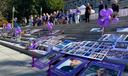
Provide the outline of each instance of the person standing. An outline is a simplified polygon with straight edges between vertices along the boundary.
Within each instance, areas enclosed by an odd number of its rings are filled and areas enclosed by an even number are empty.
[[[51,12],[49,19],[50,22],[54,24],[54,16]]]
[[[50,17],[50,16],[47,12],[46,14],[46,23],[49,21]]]
[[[32,26],[33,26],[33,17],[32,14],[29,18],[29,24],[27,25]]]
[[[38,18],[38,16],[36,15],[34,15],[33,22],[33,26],[37,26]]]
[[[115,15],[118,15],[119,9],[119,7],[118,0],[112,0],[112,5],[111,6]]]
[[[77,7],[75,15],[75,22],[77,25],[80,21],[80,13],[81,13],[79,9],[77,8],[79,7]]]
[[[100,11],[104,8],[104,4],[102,0],[101,0],[99,6],[99,14],[98,12],[99,16],[100,19],[101,15],[100,17]]]
[[[87,5],[85,9],[85,20],[86,22],[90,22],[90,17],[91,11],[91,7],[89,3],[87,3]]]
[[[69,12],[69,23],[72,24],[73,22],[73,9],[70,9]]]
[[[69,22],[69,11],[66,11],[65,20],[66,24],[70,23]]]
[[[47,17],[45,13],[44,12],[42,18],[43,21],[43,25],[46,25],[47,19],[46,21]]]

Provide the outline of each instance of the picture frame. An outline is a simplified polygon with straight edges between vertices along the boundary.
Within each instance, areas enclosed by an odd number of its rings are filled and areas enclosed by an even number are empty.
[[[68,57],[61,61],[52,68],[52,75],[55,76],[75,76],[75,74],[76,74],[82,69],[82,65],[83,67],[84,65],[89,63],[89,60],[79,58],[68,56],[70,57]],[[72,60],[72,61],[71,62],[71,60]],[[73,67],[72,68],[72,66],[73,66]]]
[[[87,68],[84,69],[79,76],[97,76],[95,75],[104,76],[122,76],[122,72],[124,71],[125,65],[121,64],[115,64],[104,62],[96,61],[92,61]]]

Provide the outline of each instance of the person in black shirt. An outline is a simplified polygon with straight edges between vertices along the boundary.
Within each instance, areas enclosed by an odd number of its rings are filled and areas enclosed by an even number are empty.
[[[102,0],[100,1],[99,10],[99,17],[101,17],[100,14],[100,12],[104,7],[103,1]]]
[[[54,17],[52,13],[51,14],[49,18],[49,21],[52,23],[54,23]]]
[[[117,16],[119,11],[119,7],[118,0],[112,0],[112,5],[111,6],[113,10],[115,16],[116,15]]]
[[[113,12],[117,12],[118,14],[119,10],[119,5],[117,4],[112,4],[112,6]]]
[[[85,10],[85,21],[88,22],[90,21],[91,7],[90,4],[88,3]]]

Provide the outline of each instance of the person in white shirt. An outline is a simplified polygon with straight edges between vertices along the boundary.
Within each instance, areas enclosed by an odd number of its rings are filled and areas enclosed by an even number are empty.
[[[80,21],[80,13],[81,13],[79,9],[77,8],[75,12],[75,22],[77,25]]]

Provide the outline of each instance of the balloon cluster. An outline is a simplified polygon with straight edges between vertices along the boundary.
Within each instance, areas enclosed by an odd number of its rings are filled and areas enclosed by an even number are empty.
[[[50,32],[53,28],[53,23],[49,22],[47,22],[47,27]]]
[[[8,23],[6,27],[6,29],[11,30],[12,28],[12,27],[11,23]]]
[[[110,26],[111,22],[113,24],[115,24],[119,22],[119,18],[118,18],[114,15],[113,14],[113,10],[110,8],[106,9],[102,9],[100,12],[100,16],[102,16],[98,18],[97,24],[101,27],[105,28],[109,26]]]
[[[16,29],[15,27],[15,34],[16,36],[20,35],[20,34],[22,31],[21,27],[17,27]]]

